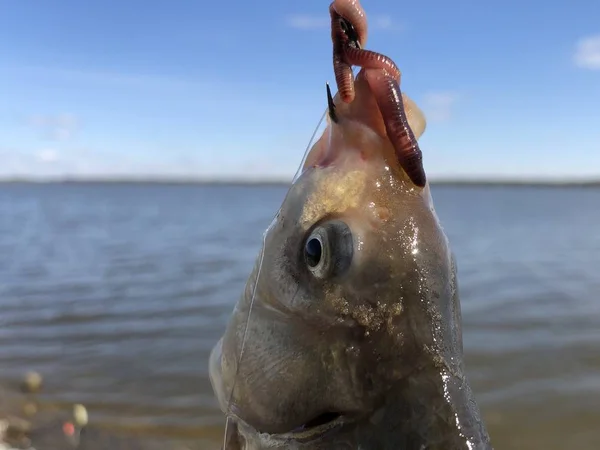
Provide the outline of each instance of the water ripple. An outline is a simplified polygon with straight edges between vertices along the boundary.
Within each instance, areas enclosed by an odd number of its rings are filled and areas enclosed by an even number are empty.
[[[221,334],[257,254],[262,234],[286,193],[279,187],[28,185],[2,185],[0,189],[0,359],[3,380],[16,380],[25,369],[37,369],[47,374],[44,400],[62,406],[74,401],[87,403],[98,421],[130,427],[167,427],[182,435],[196,436],[223,423],[207,378],[208,353]],[[600,394],[600,304],[594,294],[600,290],[600,232],[600,189],[469,188],[433,187],[436,208],[456,253],[462,299],[466,364],[498,448],[596,448],[588,443],[600,441],[600,434],[590,430],[600,420],[596,400]],[[523,427],[526,416],[532,425]]]

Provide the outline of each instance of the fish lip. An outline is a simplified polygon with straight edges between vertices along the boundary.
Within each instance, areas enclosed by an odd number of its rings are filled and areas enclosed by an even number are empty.
[[[299,427],[295,430],[282,433],[272,433],[262,432],[234,414],[231,418],[237,423],[240,430],[243,434],[252,434],[259,437],[263,441],[271,443],[284,444],[292,442],[303,444],[311,443],[329,435],[339,432],[352,426],[358,421],[358,417],[351,415],[346,415],[342,414],[327,423],[306,429]]]
[[[317,439],[327,434],[333,433],[341,428],[346,427],[355,421],[351,415],[337,413],[336,417],[322,424],[321,424],[307,428],[303,425],[289,432],[278,435],[283,439],[288,440],[293,440],[299,442],[309,442]]]

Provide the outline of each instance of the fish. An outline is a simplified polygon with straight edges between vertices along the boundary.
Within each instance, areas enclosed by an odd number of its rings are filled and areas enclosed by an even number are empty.
[[[429,450],[490,450],[492,445],[466,374],[463,356],[460,302],[456,260],[435,210],[418,140],[427,128],[423,112],[400,88],[400,71],[389,57],[366,49],[367,18],[358,0],[335,0],[330,6],[334,69],[338,91],[334,97],[327,83],[327,123],[322,135],[310,148],[275,217],[264,234],[262,246],[245,287],[229,319],[224,334],[211,351],[208,373],[218,402],[227,419],[224,450],[294,449]],[[352,66],[361,68],[355,77]]]

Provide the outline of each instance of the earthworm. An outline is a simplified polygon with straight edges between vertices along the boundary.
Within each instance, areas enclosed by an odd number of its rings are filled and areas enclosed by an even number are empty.
[[[367,34],[367,26],[365,13],[357,0],[335,0],[330,6],[334,71],[341,100],[349,104],[354,98],[354,77],[352,71],[352,64],[365,69],[365,75],[381,112],[389,139],[393,145],[398,162],[414,184],[419,187],[425,187],[426,177],[422,162],[422,153],[408,122],[399,85],[401,73],[396,64],[388,57],[379,53],[363,49]]]
[[[354,77],[352,71],[352,64],[347,59],[345,54],[346,48],[362,48],[366,42],[367,34],[367,23],[364,11],[357,0],[336,0],[330,4],[329,10],[331,19],[331,37],[333,44],[333,58],[334,72],[340,96],[344,102],[349,103],[354,99]]]
[[[334,40],[333,61],[334,73],[336,82],[341,99],[346,103],[351,103],[354,99],[355,94],[354,87],[354,76],[352,70],[352,66],[345,61],[343,55],[343,51],[337,48]]]
[[[353,27],[356,34],[358,42],[362,48],[366,44],[368,29],[366,15],[358,0],[335,0],[330,6],[330,13],[334,12],[346,20]]]
[[[344,102],[349,103],[354,99],[354,79],[351,66],[355,65],[366,69],[371,68],[383,69],[399,81],[400,77],[400,71],[394,62],[388,57],[379,53],[363,49],[367,35],[367,27],[366,16],[358,0],[336,0],[330,5],[331,27],[331,36],[333,44],[333,61],[335,77],[341,97]]]
[[[351,65],[355,65],[367,69],[381,69],[391,76],[399,83],[401,72],[395,63],[388,57],[382,54],[373,51],[348,47],[345,51],[346,62]]]
[[[404,108],[400,87],[396,79],[380,70],[372,69],[366,69],[365,75],[383,117],[388,136],[394,147],[396,156],[400,165],[415,185],[423,188],[427,182],[422,160],[422,154],[417,141],[409,125]]]

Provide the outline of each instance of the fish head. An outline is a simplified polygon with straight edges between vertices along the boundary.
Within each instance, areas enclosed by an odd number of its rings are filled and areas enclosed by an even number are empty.
[[[467,393],[462,372],[462,342],[454,260],[432,204],[429,186],[416,187],[399,165],[371,90],[360,72],[355,82],[356,98],[348,105],[338,100],[335,115],[308,154],[300,174],[290,188],[276,216],[264,236],[263,247],[223,337],[212,352],[210,367],[211,379],[221,407],[230,418],[235,435],[230,448],[252,449],[273,448],[360,448],[368,450],[383,448],[438,448],[431,444],[455,427],[453,396]],[[421,136],[426,124],[422,113],[407,96],[403,100],[414,135]],[[406,447],[388,447],[405,441]],[[471,407],[463,402],[458,409]]]

